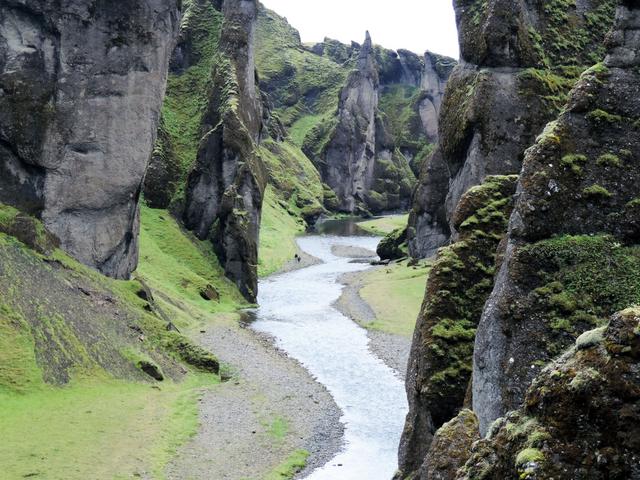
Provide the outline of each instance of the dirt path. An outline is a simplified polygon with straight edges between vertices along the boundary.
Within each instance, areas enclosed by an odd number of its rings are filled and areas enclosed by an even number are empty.
[[[275,348],[271,340],[241,326],[234,315],[208,326],[205,333],[196,338],[205,347],[216,353],[222,362],[230,366],[234,374],[232,379],[204,395],[201,401],[201,429],[195,438],[182,448],[167,470],[167,477],[172,480],[235,480],[244,479],[261,480],[297,450],[310,451],[306,472],[322,465],[332,458],[342,446],[342,426],[339,421],[341,413],[326,389],[314,380],[303,367]]]
[[[407,366],[411,345],[411,339],[402,336],[371,329],[367,329],[367,334],[370,340],[370,350],[382,360],[404,380]],[[367,302],[363,300],[359,293],[364,285],[362,277],[372,271],[349,273],[342,276],[339,281],[346,285],[341,296],[335,304],[336,308],[349,318],[363,326],[376,320],[376,314]]]

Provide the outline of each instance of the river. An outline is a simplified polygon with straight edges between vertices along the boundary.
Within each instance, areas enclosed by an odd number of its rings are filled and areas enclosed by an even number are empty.
[[[326,386],[343,413],[341,420],[345,426],[345,447],[335,458],[305,478],[309,480],[390,480],[397,468],[397,449],[407,410],[406,396],[403,383],[396,374],[369,351],[366,331],[331,306],[340,296],[344,286],[337,281],[343,273],[366,270],[370,265],[359,263],[350,263],[350,259],[334,256],[331,251],[333,245],[346,245],[374,250],[379,238],[362,236],[311,235],[298,239],[300,249],[320,259],[322,263],[296,271],[271,277],[261,282],[258,308],[252,328],[272,335],[280,348],[302,363],[319,382]]]

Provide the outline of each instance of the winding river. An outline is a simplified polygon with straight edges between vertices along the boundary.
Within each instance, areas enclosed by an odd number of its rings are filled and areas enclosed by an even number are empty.
[[[333,245],[345,245],[375,250],[378,239],[373,237],[351,236],[315,235],[299,238],[298,243],[302,250],[320,259],[322,263],[296,271],[271,277],[263,281],[260,286],[259,304],[253,328],[276,337],[278,346],[303,364],[318,381],[326,386],[343,412],[341,420],[345,426],[345,447],[335,458],[306,477],[307,480],[390,480],[397,467],[397,449],[407,409],[404,385],[391,369],[370,352],[366,331],[331,306],[340,297],[343,286],[337,281],[343,273],[361,271],[371,267],[361,263],[350,263],[350,259],[338,257],[332,254]]]

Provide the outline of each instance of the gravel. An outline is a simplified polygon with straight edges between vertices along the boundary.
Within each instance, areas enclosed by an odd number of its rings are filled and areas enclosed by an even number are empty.
[[[233,378],[203,395],[200,405],[201,427],[199,433],[186,445],[180,449],[176,458],[167,468],[167,477],[172,480],[236,480],[242,478],[263,478],[296,450],[303,449],[310,452],[305,473],[325,464],[340,450],[343,444],[343,427],[340,421],[341,412],[326,389],[312,378],[302,366],[275,347],[272,339],[242,326],[235,316],[207,327],[206,333],[197,338],[204,347],[209,349],[234,372]],[[268,432],[275,419],[283,419],[289,428],[283,438],[277,438]]]

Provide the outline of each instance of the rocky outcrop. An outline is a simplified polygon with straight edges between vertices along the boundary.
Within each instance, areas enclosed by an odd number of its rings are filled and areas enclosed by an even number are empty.
[[[434,436],[429,453],[416,478],[427,480],[451,480],[455,478],[459,469],[465,465],[471,455],[471,450],[473,443],[480,439],[477,418],[472,411],[464,409],[456,417],[442,426]]]
[[[112,277],[127,278],[137,264],[139,219],[138,202],[143,178],[154,143],[170,55],[180,19],[179,0],[134,0],[124,9],[112,2],[7,0],[0,11],[0,201],[42,218],[46,228],[58,237],[63,248],[80,261]]]
[[[491,0],[457,0],[455,6],[463,61],[457,66],[448,83],[439,123],[439,148],[432,158],[424,163],[411,217],[408,235],[411,255],[419,259],[433,255],[438,247],[446,243],[451,234],[451,220],[459,199],[471,186],[479,184],[486,175],[516,174],[520,171],[525,149],[531,145],[546,123],[555,117],[564,103],[568,92],[581,71],[601,59],[603,40],[613,19],[614,1],[553,2],[549,5],[538,2]]]
[[[424,66],[421,74],[420,89],[421,90],[418,102],[418,109],[423,129],[429,142],[434,143],[438,143],[438,120],[447,82],[456,64],[453,59],[430,52],[426,52],[424,58]]]
[[[498,246],[506,234],[508,221],[512,209],[517,180],[516,176],[488,177],[482,185],[473,188],[463,197],[456,212],[454,223],[460,235],[457,243],[441,249],[428,278],[424,302],[416,324],[408,367],[406,382],[409,410],[399,450],[399,479],[412,478],[436,478],[425,473],[441,467],[433,466],[427,457],[436,430],[456,415],[465,403],[471,378],[474,338],[483,307],[492,290]],[[438,457],[432,453],[431,459]]]
[[[256,80],[254,50],[254,37],[258,2],[254,0],[225,0],[223,6],[224,21],[218,44],[219,53],[214,64],[210,100],[201,125],[202,136],[195,166],[188,179],[184,217],[184,224],[201,239],[210,239],[228,277],[235,282],[244,296],[250,301],[255,301],[257,294],[258,241],[262,202],[267,179],[265,168],[256,151],[256,145],[259,140],[263,118],[261,101]]]
[[[608,327],[588,332],[579,337],[573,348],[542,371],[528,390],[521,408],[498,421],[492,426],[488,437],[474,445],[472,456],[458,477],[452,476],[445,478],[464,480],[499,480],[508,478],[573,480],[578,479],[602,480],[607,479],[640,480],[640,440],[637,434],[640,428],[640,312],[636,309],[630,309],[614,315]]]
[[[416,156],[422,145],[426,145],[426,137],[419,113],[419,99],[412,105],[405,105],[405,88],[416,90],[422,81],[423,64],[421,58],[407,51],[394,52],[373,46],[368,33],[366,40],[359,48],[356,69],[352,71],[341,93],[336,125],[330,126],[325,142],[318,151],[308,148],[306,150],[318,166],[324,181],[337,195],[339,210],[352,213],[381,212],[402,208],[408,205],[415,178],[409,163]]]
[[[319,167],[323,181],[335,191],[339,201],[339,209],[348,212],[355,212],[359,206],[367,203],[367,195],[373,184],[377,149],[379,145],[384,151],[385,155],[390,156],[391,152],[386,150],[388,138],[376,136],[376,126],[379,89],[379,78],[371,39],[367,31],[366,39],[360,51],[356,68],[349,77],[340,95],[338,122],[322,155]]]
[[[617,26],[610,38],[609,54],[604,62],[585,72],[571,94],[566,109],[557,121],[549,124],[534,146],[527,151],[519,187],[519,197],[511,220],[505,259],[479,325],[474,354],[473,405],[484,434],[495,419],[520,405],[527,389],[540,367],[562,352],[581,333],[603,322],[614,312],[639,302],[640,290],[635,279],[640,267],[637,245],[640,233],[637,185],[639,178],[640,143],[636,132],[640,109],[636,93],[640,86],[638,67],[640,7],[636,2],[625,2],[618,9]]]

